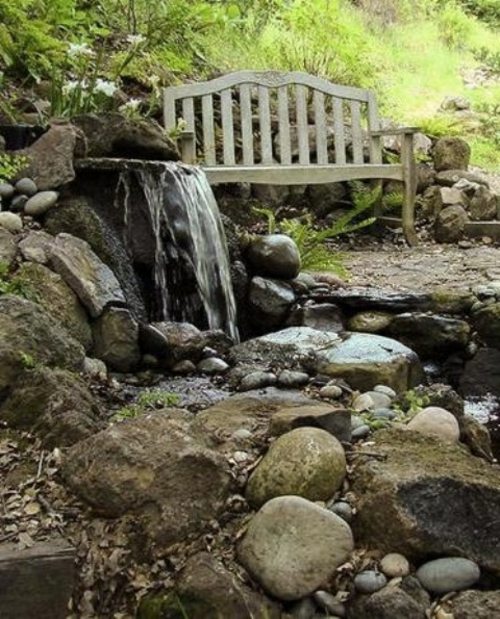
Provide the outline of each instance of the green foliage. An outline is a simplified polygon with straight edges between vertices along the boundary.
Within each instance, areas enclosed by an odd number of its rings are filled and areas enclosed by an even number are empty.
[[[10,273],[10,269],[8,264],[4,262],[0,262],[0,295],[5,294],[11,294],[23,297],[29,300],[36,301],[37,299],[30,286],[29,283],[19,276],[13,275]]]
[[[382,206],[384,211],[386,212],[400,209],[403,205],[404,199],[404,193],[395,191],[384,195],[382,198]]]
[[[179,395],[171,392],[159,389],[149,389],[140,393],[135,403],[129,405],[121,408],[118,412],[113,415],[113,421],[122,421],[135,418],[149,410],[153,410],[168,407],[172,407],[178,405],[180,401]]]
[[[460,0],[460,3],[465,11],[470,14],[486,22],[495,28],[500,27],[500,13],[498,0]]]
[[[404,417],[413,416],[425,407],[429,405],[430,401],[428,396],[417,393],[414,389],[406,391],[402,396],[399,397],[397,402],[393,406],[394,410]]]
[[[462,120],[452,115],[442,114],[437,114],[433,116],[425,118],[419,118],[417,123],[421,131],[425,134],[431,137],[436,138],[448,136],[458,136],[463,134],[464,130],[464,125]]]
[[[439,27],[441,36],[446,44],[451,48],[462,49],[466,48],[470,36],[472,32],[473,27],[471,22],[464,10],[457,4],[450,1],[445,4],[438,16]]]
[[[21,351],[19,353],[22,367],[25,369],[32,369],[36,368],[39,364],[36,360],[31,354]]]
[[[5,153],[0,155],[0,182],[7,182],[13,180],[19,172],[21,172],[28,164],[27,156],[7,154]]]
[[[491,50],[487,47],[482,46],[477,49],[473,50],[473,54],[477,61],[483,64],[495,75],[500,76],[500,51]]]

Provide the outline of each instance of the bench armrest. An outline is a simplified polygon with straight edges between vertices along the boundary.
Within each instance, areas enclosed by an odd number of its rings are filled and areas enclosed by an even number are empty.
[[[379,137],[387,135],[391,136],[395,135],[410,134],[414,134],[420,131],[420,129],[416,127],[400,127],[396,128],[388,129],[373,131],[369,132],[372,137]]]

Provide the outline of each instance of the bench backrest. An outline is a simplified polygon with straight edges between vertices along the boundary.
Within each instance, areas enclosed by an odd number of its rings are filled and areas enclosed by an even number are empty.
[[[180,118],[184,120],[186,132],[190,135],[190,139],[182,141],[182,160],[191,164],[197,160],[208,166],[258,165],[277,165],[346,164],[348,160],[356,164],[364,163],[364,130],[375,131],[379,129],[379,119],[375,97],[371,91],[333,84],[326,80],[300,72],[285,73],[272,71],[258,72],[242,71],[223,76],[210,81],[172,87],[164,89],[164,120],[167,131],[175,130]],[[371,137],[368,142],[370,163],[381,163],[380,139]],[[201,126],[195,121],[201,116]]]

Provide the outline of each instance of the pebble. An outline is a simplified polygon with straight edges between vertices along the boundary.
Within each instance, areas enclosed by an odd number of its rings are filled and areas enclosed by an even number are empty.
[[[287,370],[285,369],[279,374],[278,379],[278,384],[287,387],[296,387],[304,385],[309,382],[309,375],[306,373],[298,371]]]
[[[365,394],[369,395],[372,400],[374,404],[372,410],[383,408],[389,408],[392,402],[392,398],[386,394],[375,391],[370,391]]]
[[[395,398],[397,394],[396,393],[394,389],[385,385],[376,385],[373,389],[373,391],[384,394],[393,399]]]
[[[396,417],[396,413],[392,410],[388,408],[381,408],[373,411],[372,416],[375,419],[391,420],[395,418]]]
[[[12,200],[10,205],[10,209],[14,211],[22,211],[24,208],[29,198],[25,195],[16,195]]]
[[[364,393],[357,396],[352,403],[352,407],[355,411],[359,412],[372,410],[375,406],[375,402],[369,394]]]
[[[6,211],[7,212],[0,212],[0,226],[1,226],[11,232],[14,233],[21,231],[23,227],[23,223],[21,217],[17,214]]]
[[[468,559],[456,557],[449,558],[443,558],[427,562],[418,569],[416,575],[418,579],[424,588],[433,593],[441,594],[470,588],[473,585],[480,579],[480,569],[476,563]]]
[[[255,371],[244,376],[239,385],[239,391],[247,391],[257,389],[276,384],[277,378],[275,374],[269,372],[259,371]]]
[[[24,210],[27,215],[37,216],[45,213],[56,203],[59,195],[56,191],[44,191],[35,195],[28,200],[25,205]]]
[[[389,553],[382,558],[380,565],[381,570],[386,576],[390,578],[407,576],[410,572],[410,566],[408,560],[402,555],[398,553]]]
[[[338,601],[336,597],[327,591],[320,590],[313,593],[313,598],[319,607],[323,610],[336,616],[341,617],[345,617],[346,611],[344,604]]]
[[[14,192],[15,191],[13,186],[9,183],[1,183],[0,181],[0,199],[4,199],[8,200],[9,199],[13,196]]]
[[[351,429],[352,431],[361,426],[366,425],[364,420],[363,419],[363,418],[358,415],[351,415]]]
[[[345,501],[336,501],[338,502],[333,502],[328,505],[328,509],[339,516],[348,523],[350,523],[352,519],[353,515],[353,511],[351,505]]]
[[[199,372],[207,374],[216,374],[225,372],[230,366],[223,360],[217,357],[208,357],[210,358],[203,359],[199,362],[197,368]]]
[[[192,361],[188,360],[182,360],[175,364],[172,369],[172,373],[184,375],[192,373],[196,371],[196,366]]]
[[[354,429],[351,434],[352,439],[361,439],[366,437],[370,434],[371,430],[369,426],[365,424],[362,425]]]
[[[29,197],[34,196],[38,190],[37,186],[33,180],[25,177],[19,180],[15,185],[16,190],[19,194],[23,194]]]
[[[249,430],[245,428],[240,428],[232,434],[232,438],[236,440],[244,440],[248,439],[252,437],[252,432]]]
[[[354,579],[354,584],[357,590],[362,593],[373,593],[383,588],[387,583],[387,579],[385,575],[380,572],[373,570],[366,570],[356,575]]]
[[[342,388],[337,385],[327,385],[322,387],[319,392],[319,396],[323,398],[334,399],[338,399],[342,394]]]

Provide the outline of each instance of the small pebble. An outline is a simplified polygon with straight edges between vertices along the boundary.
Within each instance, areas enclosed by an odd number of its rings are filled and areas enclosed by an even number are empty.
[[[407,576],[410,571],[410,566],[408,560],[402,555],[398,553],[389,553],[382,558],[380,565],[381,570],[386,576],[390,578]]]
[[[309,381],[309,375],[306,373],[298,371],[287,370],[285,369],[279,374],[278,379],[278,384],[287,387],[298,387],[307,384]]]
[[[371,430],[369,426],[365,424],[362,425],[353,430],[351,435],[352,439],[361,439],[366,437],[370,434]]]
[[[6,211],[4,212],[0,212],[0,226],[1,226],[11,232],[14,233],[21,231],[23,227],[23,223],[21,217],[17,214]]]
[[[16,190],[19,194],[23,194],[29,197],[34,196],[38,190],[37,186],[33,180],[29,178],[21,178],[15,185]]]
[[[392,388],[385,385],[376,385],[373,389],[373,391],[381,393],[386,395],[392,399],[396,398],[396,393]]]
[[[27,215],[36,216],[41,215],[48,211],[57,201],[59,194],[54,191],[43,191],[31,197],[25,204],[24,211]]]
[[[313,593],[313,598],[317,604],[319,608],[333,615],[340,617],[345,617],[346,611],[344,604],[338,601],[336,597],[327,591],[320,590]]]
[[[6,200],[10,199],[13,195],[15,190],[13,186],[9,183],[4,183],[0,182],[0,199],[4,199]]]
[[[208,357],[210,358],[203,359],[198,363],[197,368],[199,372],[207,374],[216,374],[225,372],[230,366],[223,360],[217,357]]]
[[[328,509],[340,517],[348,523],[352,522],[353,512],[352,508],[350,504],[344,501],[337,501],[339,502],[334,502],[328,505]]]
[[[267,372],[261,371],[256,371],[248,374],[244,376],[239,385],[239,391],[247,391],[257,389],[276,384],[277,378],[275,374]]]
[[[352,431],[361,426],[366,425],[364,419],[358,415],[351,415],[351,429]]]
[[[194,363],[189,360],[183,360],[176,363],[172,369],[172,373],[184,375],[192,373],[196,371],[196,367]]]
[[[457,591],[467,589],[474,585],[480,578],[480,569],[476,563],[468,559],[457,557],[451,557],[449,558],[443,558],[427,562],[418,569],[416,575],[423,587],[432,593],[443,594],[453,591]]]
[[[13,211],[22,211],[24,208],[29,198],[25,195],[16,195],[12,200],[10,205],[10,209]]]
[[[352,404],[352,409],[358,412],[373,410],[375,406],[374,401],[370,395],[366,393],[364,393],[357,396],[354,400]]]
[[[386,394],[375,391],[370,391],[365,394],[369,395],[372,400],[374,404],[372,410],[383,408],[389,408],[392,402],[392,398]]]
[[[320,389],[319,394],[320,397],[330,399],[338,399],[342,394],[342,389],[337,385],[326,385]]]
[[[362,593],[373,593],[383,588],[387,583],[387,579],[385,575],[380,572],[373,570],[366,570],[356,575],[354,579],[354,584],[357,590]]]
[[[392,410],[387,408],[381,408],[373,411],[372,416],[375,419],[391,420],[395,418],[396,417],[396,413]]]

